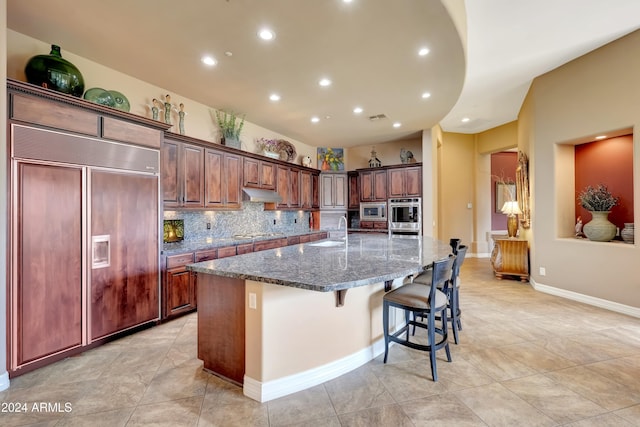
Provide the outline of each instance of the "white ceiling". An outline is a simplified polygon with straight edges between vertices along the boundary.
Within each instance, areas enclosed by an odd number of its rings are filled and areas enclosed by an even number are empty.
[[[348,5],[339,0],[196,0],[179,2],[164,0],[28,0],[7,0],[7,27],[66,50],[211,107],[244,113],[249,121],[310,145],[346,147],[379,143],[414,137],[439,122],[445,131],[475,133],[515,120],[533,78],[640,27],[640,0],[466,0],[466,52],[453,21],[443,3],[451,6],[463,0],[353,0]],[[276,39],[269,43],[257,39],[256,32],[266,24],[276,32]],[[199,62],[202,54],[211,54],[219,61],[216,67],[206,68]],[[327,75],[334,83],[328,88],[319,87],[317,81]],[[431,53],[418,58],[417,49],[426,45]],[[267,98],[274,91],[283,97],[275,104]],[[367,117],[383,113],[387,118],[371,121]],[[365,109],[360,116],[351,112],[356,105]],[[311,116],[320,116],[320,123],[310,123]],[[425,90],[432,94],[427,100],[420,97]],[[403,123],[400,128],[392,128],[394,120]]]

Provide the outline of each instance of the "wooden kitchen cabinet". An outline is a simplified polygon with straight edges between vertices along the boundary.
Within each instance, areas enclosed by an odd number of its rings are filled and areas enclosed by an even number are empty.
[[[529,277],[528,240],[520,239],[510,238],[512,239],[495,239],[494,246],[491,257],[491,264],[495,275],[499,280],[505,276],[514,276],[519,277],[522,282],[527,282]]]
[[[358,173],[354,171],[348,173],[348,209],[353,210],[359,209],[360,196],[359,187],[359,182]]]
[[[161,154],[161,166],[163,201],[165,206],[170,208],[185,207],[200,208],[204,207],[204,198],[205,180],[204,176],[205,156],[204,147],[187,143],[167,137],[162,145]]]
[[[274,163],[253,158],[247,157],[243,157],[243,185],[246,187],[260,188],[274,190],[276,187],[276,166]]]
[[[283,165],[277,165],[276,191],[282,199],[282,201],[275,204],[271,203],[265,204],[265,209],[299,209],[301,206],[300,170],[297,168],[288,167]]]
[[[194,252],[168,256],[166,258],[166,269],[164,274],[163,287],[163,319],[170,319],[189,312],[193,311],[197,308],[196,301],[196,275],[186,269],[186,265],[194,262]]]
[[[287,246],[288,242],[287,238],[271,239],[262,241],[258,241],[254,243],[254,252],[282,247]]]
[[[204,154],[205,158],[204,169],[204,185],[205,189],[204,202],[204,206],[208,208],[219,208],[240,209],[241,205],[241,184],[242,158],[238,155],[211,148],[206,148]]]
[[[348,207],[348,181],[346,173],[336,173],[324,172],[320,174],[320,209],[329,210],[346,210]]]
[[[383,169],[384,170],[374,170],[362,171],[359,173],[360,193],[360,202],[379,201],[386,201],[388,197],[387,194],[387,171]]]
[[[387,173],[388,185],[388,198],[413,197],[421,197],[422,193],[422,166],[418,167],[405,167],[388,169]]]

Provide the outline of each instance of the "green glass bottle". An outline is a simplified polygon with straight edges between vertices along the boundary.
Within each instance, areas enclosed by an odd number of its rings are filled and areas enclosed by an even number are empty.
[[[59,45],[52,45],[50,55],[37,55],[31,58],[26,65],[25,70],[26,77],[28,82],[43,87],[79,97],[83,96],[84,88],[84,79],[77,67],[68,61],[62,58]]]

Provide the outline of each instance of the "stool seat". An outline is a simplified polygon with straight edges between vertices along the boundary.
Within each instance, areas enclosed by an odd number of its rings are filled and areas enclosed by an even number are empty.
[[[425,289],[423,284],[410,283],[402,286],[391,292],[387,293],[384,297],[385,300],[401,305],[423,310],[433,309],[440,310],[447,305],[447,296],[440,290],[436,290],[434,293],[434,301],[430,302],[428,299],[429,294]]]

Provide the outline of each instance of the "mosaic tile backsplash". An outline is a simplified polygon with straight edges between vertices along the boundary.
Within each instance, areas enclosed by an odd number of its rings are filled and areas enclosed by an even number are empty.
[[[263,233],[304,233],[309,232],[309,212],[301,211],[264,211],[264,203],[248,202],[243,202],[242,210],[236,211],[164,211],[164,220],[184,220],[184,242],[199,241],[209,238],[217,239],[231,237],[238,234]],[[211,228],[207,230],[207,224],[210,224]]]

